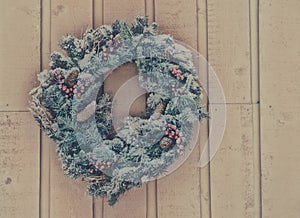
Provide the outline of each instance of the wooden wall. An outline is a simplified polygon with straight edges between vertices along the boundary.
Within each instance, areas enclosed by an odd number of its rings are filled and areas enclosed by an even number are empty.
[[[298,139],[300,118],[300,42],[300,0],[294,0],[122,0],[0,0],[0,170],[0,218],[7,218],[69,218],[200,218],[283,218],[300,218],[300,144]],[[93,199],[85,195],[85,188],[83,184],[64,177],[60,164],[55,153],[55,146],[40,130],[28,110],[28,91],[36,84],[36,74],[42,69],[48,67],[50,53],[58,48],[56,43],[60,37],[67,33],[80,37],[88,26],[96,27],[102,24],[109,24],[116,19],[125,19],[131,22],[137,14],[150,16],[150,20],[159,22],[161,30],[190,45],[206,57],[220,78],[227,100],[227,126],[222,144],[218,152],[210,164],[200,170],[199,163],[201,151],[207,136],[209,121],[202,124],[199,145],[193,152],[190,157],[177,171],[166,177],[125,194],[116,206],[111,207],[101,199]],[[112,80],[125,81],[124,72],[130,72],[131,77],[135,72],[133,66],[126,66],[106,82],[106,89],[116,89]],[[144,99],[140,99],[136,106],[138,110],[144,108]],[[210,106],[220,104],[220,102],[210,102]]]

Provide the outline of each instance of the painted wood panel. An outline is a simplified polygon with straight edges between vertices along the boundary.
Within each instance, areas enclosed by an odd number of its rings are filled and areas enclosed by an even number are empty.
[[[39,137],[39,129],[29,112],[1,112],[0,115],[0,197],[0,218],[13,218],[26,217],[39,218],[39,175],[40,165],[39,148],[40,144]]]
[[[222,144],[217,153],[211,162],[211,197],[212,217],[248,217],[255,217],[257,210],[259,210],[259,203],[255,197],[257,186],[255,174],[256,170],[255,161],[257,161],[257,156],[253,136],[254,127],[253,120],[253,109],[252,105],[238,104],[234,104],[230,105],[227,105],[227,124]],[[210,110],[211,116],[218,112],[217,108]]]
[[[260,196],[259,167],[259,144],[257,108],[255,104],[257,100],[258,80],[258,74],[257,37],[257,27],[255,20],[257,15],[255,1],[226,1],[228,2],[215,0],[208,2],[207,6],[208,44],[208,61],[215,71],[219,78],[225,94],[227,107],[227,123],[224,137],[216,156],[212,159],[210,167],[211,207],[212,217],[259,217],[260,213]],[[217,100],[213,102],[211,100],[210,111],[212,117],[220,102]]]
[[[300,64],[299,60],[300,56],[300,46],[299,42],[300,36],[300,16],[299,12],[300,6],[300,2],[296,0],[282,1],[260,1],[260,73],[260,89],[261,107],[260,111],[261,127],[261,148],[262,170],[262,216],[267,218],[270,217],[288,217],[295,218],[300,216],[299,204],[300,202],[300,188],[299,190],[300,176],[299,170],[300,162],[299,129],[300,118],[299,114],[300,108],[300,89],[299,85],[300,77]]]
[[[228,103],[251,103],[250,63],[250,46],[249,39],[250,41],[249,28],[249,1],[237,0],[224,1],[222,0],[212,0],[207,1],[208,33],[208,60],[209,62],[216,72],[224,89],[226,99]],[[220,101],[216,101],[210,103],[220,103]]]
[[[206,0],[197,0],[196,4],[197,10],[197,50],[201,58],[203,57],[207,60],[208,51],[207,42],[207,4]],[[211,218],[211,201],[210,178],[210,163],[200,169],[200,217],[207,218]],[[199,148],[200,153],[200,157],[208,140],[208,136],[209,120],[203,120],[201,123],[199,137],[200,137],[199,142],[200,150]],[[204,88],[204,83],[208,84],[208,77],[207,68],[207,64],[202,70],[203,66],[199,66],[199,79]],[[208,105],[208,98],[207,93],[204,92],[203,105],[205,106],[207,111],[209,110]],[[202,63],[203,59],[199,59],[199,63]]]
[[[198,168],[198,164],[200,157],[200,151],[199,140],[191,155],[183,165],[171,174],[158,180],[157,188],[158,190],[157,204],[158,210],[158,217],[165,217],[163,218],[172,217],[172,218],[179,217],[200,217],[201,212],[200,197],[200,169]],[[194,48],[195,50],[198,49],[198,22],[197,18],[198,2],[193,0],[187,1],[170,0],[172,1],[155,0],[155,18],[163,32],[169,34],[173,35],[175,39],[179,40]],[[203,31],[201,37],[206,37],[206,30],[200,29]],[[201,45],[201,49],[205,49],[205,45]],[[200,26],[200,28],[207,28],[204,26]],[[204,43],[202,39],[200,43]]]
[[[300,153],[298,140],[300,100],[299,78],[300,32],[299,0],[262,1],[222,0],[125,0],[121,2],[114,0],[45,0],[11,1],[5,0],[0,3],[0,76],[0,186],[0,217],[40,217],[44,218],[71,217],[93,217],[97,218],[130,217],[165,218],[172,217],[273,217],[299,217],[300,192],[298,186],[300,181],[299,166]],[[127,19],[130,23],[137,14],[146,14],[159,23],[162,30],[196,49],[207,58],[220,78],[227,98],[228,108],[226,133],[220,149],[210,164],[201,170],[198,165],[202,148],[207,139],[209,121],[202,124],[199,141],[200,146],[196,148],[190,157],[177,171],[166,177],[133,190],[122,196],[119,203],[113,207],[108,206],[105,199],[93,199],[85,195],[85,184],[64,177],[61,165],[55,152],[55,145],[44,134],[40,135],[40,130],[27,111],[29,97],[27,93],[36,83],[35,74],[42,68],[48,68],[50,52],[58,49],[57,42],[62,36],[68,33],[80,37],[88,26],[96,27],[104,23],[110,24],[117,19]],[[129,77],[136,75],[136,68],[132,65],[127,65],[115,71],[105,84],[106,89],[114,92]],[[136,114],[144,109],[146,99],[142,97],[136,101],[132,108]]]
[[[50,152],[50,183],[49,196],[50,200],[49,204],[50,216],[54,218],[61,217],[79,217],[77,218],[86,217],[92,217],[92,198],[86,195],[86,185],[79,181],[74,181],[64,176],[61,168],[61,164],[55,151],[55,146],[49,139],[45,139],[43,145],[44,146],[51,146]],[[51,0],[51,51],[58,50],[57,42],[64,35],[71,34],[81,38],[87,27],[91,27],[93,18],[92,11],[92,1],[88,0],[70,0],[68,1],[64,0]]]
[[[36,74],[39,70],[40,54],[40,0],[33,0],[25,1],[19,0],[13,1],[6,0],[1,1],[0,12],[1,16],[0,23],[0,71],[1,75],[0,86],[0,110],[5,111],[12,110],[16,111],[21,110],[27,110],[29,97],[28,98],[28,93],[34,85],[36,80]]]

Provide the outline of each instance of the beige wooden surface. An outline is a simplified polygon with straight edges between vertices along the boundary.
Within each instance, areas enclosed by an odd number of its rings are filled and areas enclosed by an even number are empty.
[[[300,0],[247,0],[119,0],[0,0],[0,165],[0,218],[37,218],[74,218],[200,218],[300,218],[300,145],[299,141],[300,105]],[[205,121],[201,126],[199,144],[185,163],[171,175],[144,185],[139,189],[134,189],[122,196],[119,203],[113,207],[108,206],[105,199],[94,199],[86,195],[84,184],[64,177],[60,164],[55,153],[55,145],[41,132],[28,111],[28,92],[36,83],[36,74],[43,68],[48,68],[49,57],[51,52],[57,49],[57,42],[60,37],[68,33],[80,37],[88,26],[95,27],[104,24],[109,24],[116,19],[132,20],[137,15],[148,15],[151,21],[159,22],[161,31],[168,33],[199,51],[209,62],[216,72],[223,86],[227,101],[227,122],[225,134],[220,148],[211,162],[203,168],[199,168],[200,155],[207,138],[209,121]],[[132,65],[126,65],[114,71],[105,83],[105,90],[114,92],[127,79],[136,74],[136,68]],[[132,108],[132,113],[138,113],[145,109],[145,97],[140,97]],[[209,103],[219,105],[219,101]]]
[[[300,175],[299,171],[300,163],[300,155],[299,128],[300,118],[299,114],[300,108],[300,89],[299,85],[300,79],[300,48],[299,44],[300,34],[300,16],[299,12],[300,6],[300,1],[271,1],[267,0],[260,4],[260,9],[261,13],[259,22],[260,26],[260,75],[261,84],[260,88],[261,98],[260,121],[261,119],[261,133],[262,183],[262,210],[264,217],[300,217],[300,211],[299,206],[300,200]]]

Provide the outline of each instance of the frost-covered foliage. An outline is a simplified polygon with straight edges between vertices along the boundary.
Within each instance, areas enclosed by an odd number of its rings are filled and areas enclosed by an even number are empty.
[[[175,42],[171,36],[160,34],[157,30],[157,23],[148,24],[148,17],[137,17],[132,25],[117,21],[110,26],[103,25],[97,29],[88,29],[81,40],[73,36],[66,36],[59,42],[59,46],[66,52],[67,56],[55,51],[51,56],[50,70],[45,70],[38,75],[40,85],[31,91],[32,100],[31,109],[36,119],[41,125],[49,137],[57,143],[57,151],[62,162],[65,174],[73,178],[80,178],[88,182],[88,193],[95,196],[107,197],[110,204],[115,204],[121,194],[134,187],[140,187],[142,183],[163,173],[183,154],[192,136],[192,126],[196,119],[200,120],[207,117],[201,105],[202,89],[198,82],[196,70],[192,61],[192,56],[189,50]],[[112,112],[112,96],[104,92],[99,86],[103,81],[108,72],[127,62],[135,62],[138,68],[140,86],[148,92],[146,113],[141,117],[127,117],[120,128],[114,130]]]

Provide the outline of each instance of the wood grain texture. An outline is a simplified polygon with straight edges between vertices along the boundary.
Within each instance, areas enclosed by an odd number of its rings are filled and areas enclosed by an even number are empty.
[[[0,197],[0,218],[13,218],[26,217],[39,218],[39,163],[40,159],[39,154],[39,127],[34,121],[30,113],[26,112],[1,112],[0,115]]]
[[[209,0],[207,5],[208,17],[208,58],[209,62],[217,74],[220,80],[224,90],[227,102],[230,103],[251,103],[250,60],[250,46],[249,42],[250,38],[249,33],[249,2],[241,0],[232,0],[228,1],[216,0]],[[210,103],[222,103],[217,100]]]
[[[256,211],[259,209],[259,205],[255,198],[256,190],[256,178],[254,174],[256,172],[254,164],[257,159],[254,147],[253,132],[253,112],[252,105],[238,105],[227,105],[227,124],[222,144],[217,153],[211,162],[211,195],[212,217],[222,217],[226,218],[237,217],[241,217],[250,218],[255,217]],[[217,107],[213,108],[211,107],[211,116],[218,112]]]
[[[299,42],[300,36],[300,16],[299,12],[300,6],[300,2],[296,0],[282,1],[260,1],[260,88],[261,108],[260,112],[261,126],[261,147],[262,169],[262,201],[263,217],[289,217],[294,218],[299,217],[300,189],[299,190],[300,176],[299,170],[300,162],[299,129],[300,118],[299,114],[300,108],[300,89],[299,85],[300,77],[300,64],[299,60],[300,56],[300,46]]]
[[[39,47],[40,43],[40,0],[31,0],[27,1],[19,0],[13,1],[5,0],[0,2],[0,12],[1,16],[0,23],[0,73],[1,77],[0,88],[0,110],[5,111],[12,110],[16,111],[23,110],[27,110],[28,106],[28,93],[35,84],[36,79],[34,75],[39,71],[40,53]]]
[[[44,140],[43,146],[51,146],[50,157],[50,218],[65,217],[79,217],[77,218],[86,217],[92,217],[92,198],[86,195],[86,185],[79,181],[78,182],[64,176],[62,171],[60,162],[55,151],[55,147],[52,142]],[[58,50],[57,42],[64,35],[71,34],[81,38],[87,27],[91,27],[93,18],[92,11],[92,1],[88,0],[51,0],[51,51]]]

